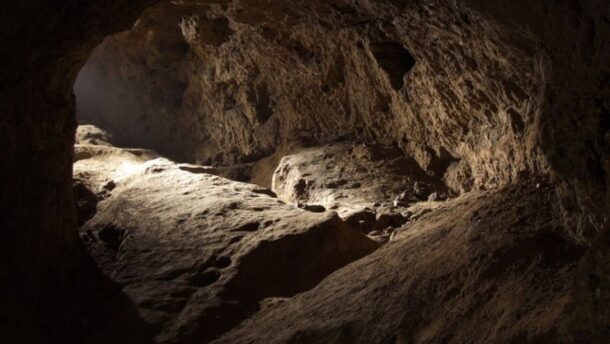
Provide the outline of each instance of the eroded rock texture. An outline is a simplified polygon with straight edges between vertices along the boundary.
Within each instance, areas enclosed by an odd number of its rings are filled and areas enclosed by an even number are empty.
[[[278,198],[290,204],[307,209],[323,211],[328,209],[334,211],[352,227],[371,234],[378,240],[383,242],[389,240],[394,229],[411,220],[415,220],[422,211],[428,211],[435,207],[434,202],[445,200],[451,194],[439,178],[426,174],[412,158],[406,157],[402,151],[396,147],[344,142],[314,147],[281,147],[273,156],[261,160],[254,165],[252,171],[254,181],[267,185],[263,177],[270,166],[276,167],[271,179],[271,188]]]
[[[606,104],[608,68],[601,62],[608,53],[602,36],[607,33],[606,7],[595,1],[575,6],[526,4],[520,17],[520,6],[492,6],[474,1],[452,2],[401,2],[299,1],[286,4],[279,1],[260,3],[247,1],[225,2],[190,1],[156,6],[146,11],[132,30],[108,38],[93,54],[77,83],[76,94],[82,101],[81,117],[113,130],[125,143],[139,141],[175,159],[219,165],[254,161],[277,150],[283,144],[300,137],[323,143],[336,137],[398,145],[427,171],[443,178],[449,187],[458,192],[493,187],[516,181],[519,176],[562,170],[568,180],[583,178],[605,184]],[[589,136],[588,143],[578,143],[592,153],[572,156],[583,164],[564,164],[559,156],[578,150],[558,137]],[[579,196],[599,213],[605,196],[583,184]],[[566,191],[566,207],[572,207],[574,190]],[[576,112],[586,117],[568,125]],[[502,11],[517,17],[512,25]],[[558,25],[568,32],[550,29]],[[571,47],[564,37],[574,38]],[[594,220],[600,226],[601,217]]]
[[[163,342],[206,342],[235,326],[259,307],[259,302],[271,297],[289,297],[313,287],[329,273],[375,250],[377,245],[361,233],[350,228],[333,212],[315,213],[287,205],[276,199],[271,191],[251,184],[234,182],[211,174],[202,166],[175,164],[163,159],[146,158],[136,152],[114,148],[113,152],[102,151],[75,164],[75,177],[91,187],[103,201],[98,205],[96,215],[81,228],[81,235],[89,251],[104,273],[123,287],[123,291],[132,301],[143,321],[149,325],[156,340]],[[91,335],[92,342],[124,341],[131,324],[123,322],[118,314]]]
[[[242,2],[209,5],[205,2],[183,2],[179,4],[157,6],[147,11],[132,30],[108,38],[93,54],[76,85],[76,94],[82,101],[81,117],[112,129],[126,140],[140,140],[151,147],[178,159],[225,163],[251,160],[270,154],[282,143],[300,136],[320,141],[343,136],[399,144],[426,169],[445,176],[455,189],[467,190],[475,186],[496,186],[516,178],[521,171],[549,169],[534,147],[544,94],[546,53],[527,32],[504,30],[500,24],[455,3],[437,3],[392,5],[382,3],[360,4],[337,1],[284,3],[271,1],[264,8],[251,8],[256,3]]]
[[[308,148],[283,156],[273,175],[271,188],[281,199],[289,203],[297,203],[301,202],[319,204],[332,209],[338,210],[364,204],[391,205],[394,198],[404,192],[403,196],[405,204],[426,200],[434,194],[446,194],[446,189],[440,180],[427,175],[413,159],[408,158],[396,147],[371,146],[364,144],[342,143],[322,147]]]
[[[549,202],[558,203],[548,185],[524,184],[489,192],[479,192],[460,197],[412,225],[406,226],[396,240],[369,256],[335,273],[315,288],[261,312],[214,343],[413,343],[558,342],[599,341],[598,335],[604,332],[597,323],[582,321],[594,312],[608,313],[604,307],[589,309],[582,313],[581,300],[573,295],[576,273],[585,250],[558,229],[557,205],[549,207]],[[285,318],[291,319],[291,326],[283,326]]]
[[[80,342],[84,335],[118,333],[103,330],[102,323],[132,324],[125,338],[177,340],[181,334],[173,318],[159,326],[154,317],[165,317],[164,296],[144,305],[155,311],[141,316],[133,277],[119,274],[134,268],[129,261],[93,265],[78,237],[77,221],[101,225],[91,230],[98,239],[104,222],[121,221],[120,226],[132,225],[132,217],[100,220],[116,199],[137,199],[139,193],[129,193],[130,178],[114,187],[94,172],[73,191],[71,163],[118,153],[116,147],[96,145],[110,140],[140,166],[151,148],[170,159],[215,166],[175,165],[174,172],[203,181],[202,170],[266,184],[285,155],[302,154],[289,148],[293,140],[306,141],[315,150],[333,141],[396,147],[428,177],[458,196],[394,230],[394,239],[373,254],[330,275],[319,286],[283,302],[273,302],[218,341],[323,342],[552,341],[606,342],[610,291],[609,183],[610,15],[607,1],[359,0],[306,1],[254,0],[186,1],[45,1],[2,2],[0,92],[0,211],[0,340],[8,342]],[[71,92],[77,73],[93,50],[76,86],[80,119],[100,126],[112,135],[78,146],[74,156],[75,100]],[[326,214],[286,208],[320,222]],[[163,281],[187,288],[186,277],[181,275]],[[165,283],[154,279],[157,271],[147,271],[148,283]],[[331,192],[324,180],[314,194]],[[224,281],[240,274],[230,266]],[[86,200],[74,207],[74,192]],[[136,238],[148,232],[151,226],[138,228]],[[163,263],[161,255],[145,262]],[[307,225],[298,230],[308,234],[313,226]],[[124,294],[116,280],[127,282]],[[252,250],[236,255],[236,263]],[[200,339],[214,336],[203,330]],[[154,179],[164,171],[142,177]],[[168,227],[152,228],[162,234]]]

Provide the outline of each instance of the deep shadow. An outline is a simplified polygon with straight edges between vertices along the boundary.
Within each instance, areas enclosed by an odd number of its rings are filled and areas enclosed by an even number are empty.
[[[122,287],[103,274],[90,256],[83,252],[83,259],[75,271],[73,278],[73,302],[77,307],[72,315],[72,323],[74,324],[75,342],[84,343],[153,343],[155,335],[161,330],[146,322],[141,318],[132,302],[126,294],[122,292]],[[56,341],[66,343],[65,338],[60,338]]]
[[[400,90],[404,85],[404,76],[414,67],[416,62],[409,52],[402,44],[394,42],[388,42],[386,43],[372,43],[370,47],[371,51],[380,67],[384,70],[388,77],[392,86],[396,90]]]

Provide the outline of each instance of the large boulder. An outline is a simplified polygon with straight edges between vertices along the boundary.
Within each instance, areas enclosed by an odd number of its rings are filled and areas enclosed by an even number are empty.
[[[402,228],[396,239],[365,258],[336,272],[315,288],[267,308],[214,343],[367,343],[567,343],[602,343],[608,337],[603,323],[608,315],[608,297],[598,291],[602,282],[599,272],[593,273],[591,261],[585,260],[585,247],[573,241],[558,215],[555,194],[547,185],[528,182],[494,191],[471,193],[445,203],[443,208],[423,216],[422,220]]]
[[[314,203],[342,211],[346,211],[355,206],[377,203],[388,206],[392,205],[394,199],[403,193],[405,204],[427,200],[432,193],[447,194],[447,189],[438,178],[430,176],[413,160],[396,147],[370,144],[360,144],[347,142],[307,148],[288,154],[281,159],[273,175],[272,188],[279,198],[289,203]]]
[[[406,156],[398,147],[362,143],[345,142],[303,148],[299,146],[290,150],[278,150],[284,156],[280,159],[264,159],[257,163],[253,171],[264,171],[259,166],[267,165],[276,160],[277,164],[270,186],[280,199],[288,203],[306,208],[316,206],[334,210],[351,226],[371,235],[381,242],[388,241],[394,229],[407,222],[415,219],[418,213],[435,208],[452,193],[444,184],[440,177],[426,173],[413,158]],[[253,175],[254,180],[259,176]]]
[[[104,273],[123,287],[123,291],[133,302],[143,320],[152,326],[156,340],[166,342],[203,342],[210,340],[237,325],[260,307],[259,302],[271,297],[289,297],[312,288],[331,272],[374,251],[378,245],[358,232],[350,229],[334,212],[314,213],[285,204],[272,196],[269,190],[254,185],[231,181],[188,165],[175,164],[162,158],[136,164],[130,162],[129,175],[118,181],[107,199],[100,203],[97,214],[81,228],[81,234],[90,252]],[[118,318],[110,321],[91,337],[99,341],[120,339],[125,325]]]

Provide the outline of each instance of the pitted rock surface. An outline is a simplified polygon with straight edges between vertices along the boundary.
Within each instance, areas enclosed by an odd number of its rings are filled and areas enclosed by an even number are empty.
[[[159,158],[146,161],[123,160],[129,153],[98,156],[95,160],[106,165],[106,170],[116,183],[109,196],[98,205],[97,214],[81,228],[81,234],[89,251],[104,273],[123,287],[123,292],[131,299],[143,320],[157,330],[156,338],[160,341],[207,341],[236,325],[259,307],[259,302],[270,297],[289,297],[313,287],[331,272],[375,250],[378,245],[361,233],[348,227],[334,212],[314,213],[285,204],[270,195],[270,191],[255,185],[236,182],[190,168]],[[122,323],[116,320],[101,328],[101,338],[120,340]],[[77,162],[80,176],[88,166],[100,173],[95,164],[86,165],[87,159]]]

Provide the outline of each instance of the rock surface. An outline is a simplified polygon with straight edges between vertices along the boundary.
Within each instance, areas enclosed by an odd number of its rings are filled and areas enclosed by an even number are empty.
[[[434,326],[444,326],[446,335],[479,343],[511,338],[516,342],[563,340],[567,342],[607,342],[608,305],[610,292],[610,239],[608,221],[610,200],[609,67],[609,10],[607,0],[570,1],[460,0],[451,1],[355,0],[307,1],[253,0],[178,1],[130,0],[50,1],[2,1],[0,28],[0,213],[0,342],[80,343],[83,330],[109,323],[105,316],[91,317],[91,313],[117,306],[106,297],[118,286],[102,279],[79,240],[72,188],[73,143],[76,125],[73,83],[92,50],[109,34],[105,52],[93,54],[119,85],[99,79],[99,97],[111,110],[104,113],[129,128],[127,137],[159,146],[159,152],[177,159],[229,166],[236,162],[250,163],[279,149],[288,140],[304,137],[319,145],[337,139],[397,145],[454,191],[485,190],[477,201],[482,207],[502,200],[494,197],[495,190],[531,177],[551,185],[555,194],[538,211],[562,229],[545,239],[546,231],[532,233],[511,252],[512,240],[486,241],[453,257],[451,252],[434,250],[418,264],[405,252],[383,253],[407,244],[408,238],[397,240],[361,262],[329,277],[350,275],[349,284],[335,287],[345,291],[368,277],[404,276],[403,258],[422,270],[413,271],[424,289],[434,293],[442,269],[451,267],[446,261],[465,267],[456,277],[456,291],[485,287],[469,284],[475,267],[494,266],[488,255],[506,247],[512,256],[555,261],[547,247],[583,247],[577,263],[559,260],[557,266],[576,267],[562,285],[555,283],[567,275],[551,266],[551,276],[518,265],[493,281],[500,291],[516,296],[489,311],[485,297],[473,301],[464,293],[446,295],[461,317],[426,297],[415,297],[414,311],[388,319],[388,333],[395,333],[397,318],[404,325],[403,338],[445,338]],[[320,311],[333,319],[359,318],[373,321],[353,324],[338,337],[384,326],[384,311],[374,312],[362,298],[355,300],[353,313]],[[311,311],[335,304],[314,298],[313,291],[296,297],[319,302],[299,310],[293,305],[268,317],[288,322],[278,314],[294,314],[296,319],[312,319]],[[127,332],[143,340],[137,310],[125,302],[122,322],[131,325]],[[533,185],[512,189],[516,204],[530,205],[527,199],[538,191]],[[253,320],[261,325],[259,332],[243,330],[245,339],[272,327],[264,314]],[[371,289],[363,294],[402,295],[395,282],[379,292]],[[453,238],[454,229],[437,246],[464,245],[464,236]],[[466,219],[453,212],[445,228],[460,228]],[[487,340],[460,335],[464,329],[472,330],[471,314],[480,322],[473,331]],[[413,226],[428,228],[427,220],[442,215],[437,211],[423,215]],[[522,228],[508,217],[493,228]],[[492,222],[506,210],[498,208],[480,220]],[[541,302],[540,317],[530,317],[533,299]],[[276,298],[263,302],[268,309],[288,303]],[[564,294],[571,287],[565,308],[553,300]],[[416,248],[427,243],[424,236],[412,238]],[[326,282],[317,289],[324,296],[332,286]],[[110,130],[114,140],[121,140],[121,130]],[[425,259],[437,255],[445,260],[437,264]],[[380,257],[374,269],[368,266],[372,257]],[[557,305],[556,318],[545,305]],[[292,326],[276,338],[291,336]],[[481,252],[481,260],[472,260],[472,254]],[[306,333],[303,342],[318,336]],[[523,337],[513,333],[524,328]],[[130,112],[121,113],[120,103]],[[467,312],[460,305],[472,306]]]
[[[420,213],[422,208],[433,209],[434,203],[421,203],[425,201],[441,201],[447,198],[449,190],[438,177],[431,176],[421,169],[415,160],[408,157],[397,147],[386,147],[378,145],[343,142],[318,147],[296,148],[289,154],[287,149],[278,150],[284,155],[279,161],[272,177],[271,188],[283,202],[304,207],[318,207],[335,211],[353,228],[357,228],[366,233],[371,233],[381,241],[389,240],[392,230],[411,220],[415,220],[414,212]],[[257,162],[256,166],[278,160],[273,158]],[[419,210],[411,209],[416,203]],[[260,180],[255,174],[254,180]]]
[[[397,148],[363,144],[342,143],[320,147],[308,148],[283,157],[274,173],[271,188],[286,203],[308,203],[319,204],[331,209],[342,209],[356,206],[377,204],[390,206],[395,198],[403,193],[405,205],[425,200],[433,193],[446,193],[447,189],[438,178],[429,177],[414,160],[407,157]]]
[[[566,210],[579,205],[572,195],[577,194],[591,211],[587,216],[598,227],[605,221],[600,215],[608,196],[586,182],[578,182],[581,191],[570,186],[573,180],[592,180],[605,185],[607,176],[607,99],[610,92],[604,81],[610,72],[603,62],[610,53],[603,46],[602,36],[609,31],[604,16],[609,9],[599,0],[573,7],[562,4],[488,4],[477,0],[412,2],[406,1],[292,1],[288,7],[283,1],[224,0],[163,3],[146,10],[133,29],[108,38],[93,53],[75,86],[80,115],[110,130],[119,140],[140,142],[176,160],[223,165],[253,162],[278,150],[289,141],[302,138],[321,144],[337,139],[351,139],[397,146],[415,159],[423,170],[443,179],[448,187],[456,192],[499,187],[527,175],[552,175],[565,191],[561,201]],[[587,220],[577,221],[576,240],[590,240]],[[570,147],[559,137],[590,138]],[[562,151],[581,164],[561,161]],[[548,16],[553,24],[541,25],[538,18]],[[565,130],[575,121],[582,124],[573,131]],[[586,119],[569,119],[577,113],[586,113]],[[568,47],[568,41],[580,42]]]
[[[563,227],[557,215],[557,200],[551,188],[531,182],[494,191],[473,193],[445,203],[442,208],[425,216],[422,220],[402,228],[395,241],[382,247],[371,255],[334,273],[313,289],[261,311],[250,320],[213,343],[433,343],[540,342],[549,343],[572,342],[602,342],[605,330],[597,324],[580,320],[592,319],[589,310],[578,309],[581,300],[575,296],[580,283],[579,262],[586,250],[569,239],[568,228]],[[600,318],[608,316],[608,309],[597,308]],[[608,299],[605,295],[597,301],[600,305]]]
[[[357,231],[351,229],[333,212],[314,213],[285,204],[270,195],[271,191],[254,185],[235,182],[205,172],[205,168],[173,163],[162,158],[146,159],[115,147],[113,153],[104,152],[92,158],[75,162],[75,175],[80,178],[90,177],[92,188],[105,198],[98,206],[97,214],[81,228],[81,235],[90,253],[104,273],[123,287],[123,291],[132,301],[142,320],[153,328],[156,340],[162,342],[205,342],[227,331],[260,307],[258,303],[269,297],[289,297],[313,287],[329,273],[375,250],[378,245]],[[95,343],[124,339],[121,334],[129,325],[114,319],[90,336]]]
[[[95,266],[90,265],[78,238],[76,213],[72,191],[72,169],[74,136],[76,128],[74,99],[72,89],[79,70],[85,62],[90,52],[107,35],[129,28],[145,8],[155,2],[151,0],[74,1],[50,2],[26,0],[19,2],[1,2],[0,7],[4,19],[0,22],[0,45],[2,52],[0,72],[0,174],[0,287],[0,341],[11,343],[56,343],[77,342],[83,326],[83,319],[87,319],[95,298],[92,293],[112,289],[98,280]]]
[[[449,186],[456,191],[498,186],[515,179],[525,170],[548,171],[548,163],[535,147],[537,123],[541,120],[541,96],[546,72],[540,62],[546,54],[526,32],[506,30],[486,16],[478,14],[462,2],[431,1],[427,2],[333,1],[292,1],[289,7],[282,1],[267,1],[260,8],[258,1],[186,1],[160,4],[146,11],[132,30],[108,38],[95,50],[76,83],[75,89],[80,116],[111,131],[124,142],[154,149],[174,159],[211,164],[250,162],[271,154],[287,142],[301,137],[321,143],[341,137],[398,145],[418,162],[423,169],[446,178]]]
[[[84,125],[79,125],[76,132],[75,143],[78,145],[99,145],[112,146],[112,135],[105,131],[93,125],[86,124]]]

